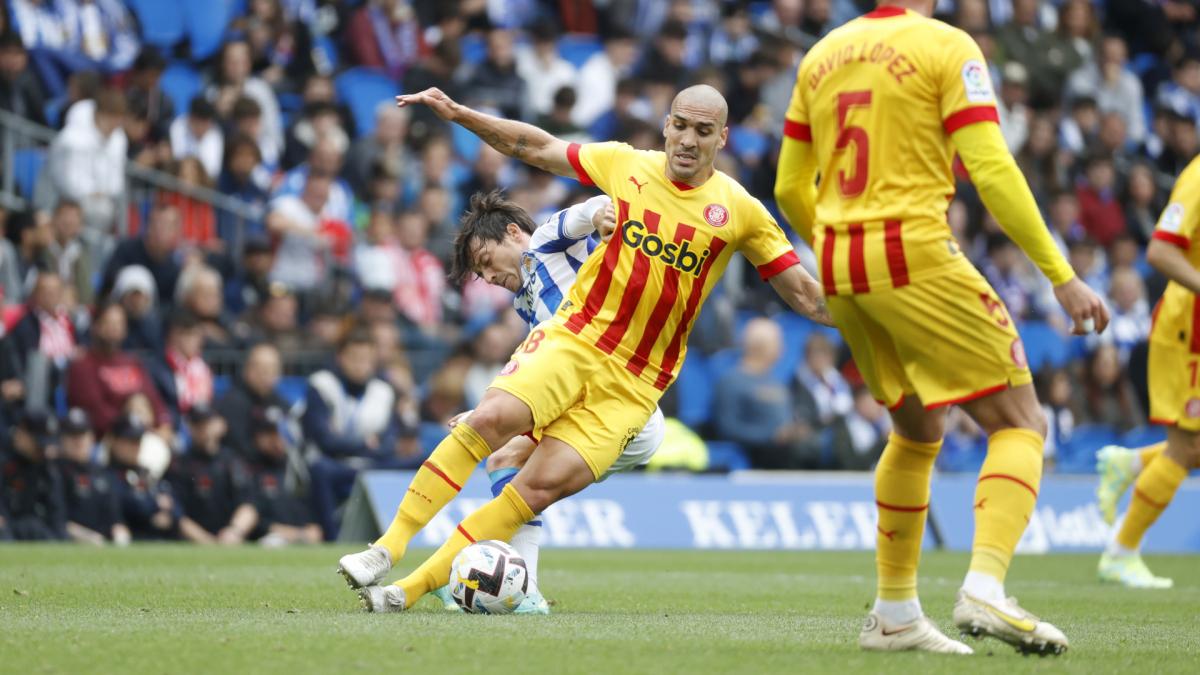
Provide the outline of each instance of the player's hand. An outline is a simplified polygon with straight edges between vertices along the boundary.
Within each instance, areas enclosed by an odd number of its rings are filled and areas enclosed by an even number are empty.
[[[218,534],[217,538],[218,544],[229,546],[234,545],[238,545],[244,542],[244,537],[232,527],[223,528]]]
[[[608,242],[616,228],[616,216],[615,211],[611,202],[609,202],[604,209],[599,210],[594,214],[592,219],[595,227],[603,242]]]
[[[1058,301],[1073,322],[1073,335],[1085,335],[1092,332],[1103,333],[1109,322],[1109,312],[1103,299],[1076,276],[1069,281],[1054,288],[1054,293]]]
[[[447,428],[451,430],[468,417],[473,410],[467,410],[452,417],[447,423]]]
[[[415,94],[400,95],[396,97],[397,106],[402,108],[408,106],[420,104],[428,106],[443,120],[454,121],[458,111],[458,104],[438,88],[434,87]]]

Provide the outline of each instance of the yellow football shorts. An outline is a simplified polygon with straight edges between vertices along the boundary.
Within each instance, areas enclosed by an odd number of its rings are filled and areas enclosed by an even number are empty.
[[[1175,343],[1165,339],[1158,339],[1152,334],[1149,344],[1148,365],[1148,380],[1150,404],[1150,419],[1152,423],[1177,426],[1186,431],[1200,431],[1200,388],[1198,381],[1200,366],[1200,354],[1192,353],[1186,343]],[[1156,326],[1154,333],[1168,336],[1180,331],[1170,331],[1168,327]]]
[[[900,405],[906,395],[916,394],[927,409],[965,402],[1032,381],[1021,341],[1007,309],[981,274],[965,260],[950,272],[895,288],[854,295],[829,296],[828,305],[834,321],[849,345],[856,364],[873,396],[891,410]]]
[[[656,408],[661,392],[628,371],[622,362],[606,354],[558,324],[553,319],[536,326],[490,386],[514,395],[530,407],[534,420],[533,434],[539,438],[548,436],[565,442],[581,455],[598,480],[645,426]]]

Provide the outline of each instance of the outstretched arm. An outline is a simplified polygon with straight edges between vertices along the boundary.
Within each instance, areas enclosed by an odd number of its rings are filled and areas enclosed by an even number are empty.
[[[785,136],[782,143],[774,192],[775,198],[780,210],[792,227],[811,248],[813,240],[812,230],[814,221],[817,192],[815,181],[818,166],[810,142],[789,136]]]
[[[396,96],[398,107],[420,104],[429,106],[440,118],[460,125],[474,133],[483,141],[500,152],[530,165],[561,176],[576,178],[576,173],[569,160],[567,152],[569,144],[530,124],[487,115],[455,102],[438,88],[430,88],[418,93]]]
[[[824,325],[833,326],[820,283],[815,279],[799,264],[795,264],[769,278],[769,282],[780,297],[796,312]]]

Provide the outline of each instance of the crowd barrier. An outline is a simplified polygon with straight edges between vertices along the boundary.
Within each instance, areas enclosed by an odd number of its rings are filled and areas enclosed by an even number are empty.
[[[876,514],[870,473],[791,473],[737,472],[727,475],[617,475],[545,511],[543,545],[555,547],[764,550],[871,550],[875,544]],[[1047,476],[1041,484],[1038,505],[1018,550],[1029,553],[1099,551],[1111,535],[1094,502],[1095,477]],[[373,540],[390,521],[414,473],[405,471],[363,472],[346,507],[340,539],[347,542]],[[973,533],[974,475],[937,475],[933,481],[925,547],[969,551]],[[1185,481],[1173,503],[1146,537],[1146,552],[1200,552],[1200,479]],[[462,518],[491,498],[485,474],[477,471],[458,497],[418,535],[415,545],[439,546]]]

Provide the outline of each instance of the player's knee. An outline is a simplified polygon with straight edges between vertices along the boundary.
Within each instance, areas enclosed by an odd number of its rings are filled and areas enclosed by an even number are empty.
[[[488,456],[485,466],[488,472],[511,468],[520,468],[523,462],[520,454],[514,451],[507,445]]]
[[[1044,412],[1039,406],[1027,412],[1025,422],[1023,426],[1037,433],[1044,439],[1048,433],[1048,421]]]

